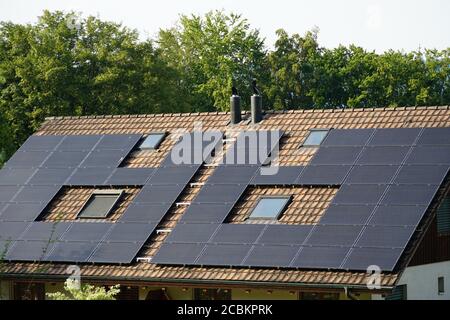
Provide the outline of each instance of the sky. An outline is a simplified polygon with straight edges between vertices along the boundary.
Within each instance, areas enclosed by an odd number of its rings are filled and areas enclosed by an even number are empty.
[[[170,0],[155,1],[133,0],[122,1],[112,0],[0,0],[0,21],[11,21],[17,23],[34,23],[44,9],[81,12],[84,16],[93,15],[105,20],[119,22],[128,27],[138,30],[142,39],[155,36],[160,28],[168,28],[175,24],[180,14],[203,14],[211,10],[222,10],[241,14],[248,19],[252,27],[258,29],[268,48],[273,48],[276,38],[275,31],[281,27],[288,32],[302,34],[315,27],[319,28],[319,45],[332,49],[340,44],[346,45],[353,44],[381,53],[389,49],[409,51],[421,48],[431,48],[442,49],[450,47],[450,0],[444,0],[292,0],[278,0],[274,1],[258,0]]]

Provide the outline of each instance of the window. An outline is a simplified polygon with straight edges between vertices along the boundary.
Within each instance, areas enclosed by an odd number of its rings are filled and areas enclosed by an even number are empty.
[[[322,142],[326,136],[328,134],[329,130],[325,130],[313,129],[314,130],[310,130],[310,132],[303,144],[302,146],[319,146]]]
[[[279,217],[286,207],[291,198],[292,197],[266,197],[260,199],[248,219],[270,219],[274,220],[279,218]]]
[[[447,195],[442,202],[437,211],[437,229],[439,234],[450,234],[450,195]]]
[[[197,288],[195,289],[194,290],[194,300],[231,300],[231,290],[227,289],[201,289]]]
[[[145,137],[139,148],[142,150],[155,149],[157,149],[164,138],[166,134],[164,133],[151,133],[146,137]]]
[[[445,286],[444,277],[438,277],[438,293],[439,295],[443,295],[445,292]]]
[[[41,283],[21,282],[18,282],[14,283],[14,299],[17,300],[45,300],[45,284]]]
[[[122,190],[96,190],[91,196],[83,207],[78,215],[79,218],[105,218],[111,211],[114,207],[121,196],[123,192]]]

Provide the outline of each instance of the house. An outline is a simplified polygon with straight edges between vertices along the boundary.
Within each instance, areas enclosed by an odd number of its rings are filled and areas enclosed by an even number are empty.
[[[3,299],[45,299],[45,293],[60,291],[67,277],[80,275],[83,282],[101,285],[121,284],[121,299],[450,299],[450,186],[448,174],[450,163],[450,106],[396,108],[305,110],[263,113],[261,121],[250,112],[101,116],[47,118],[41,127],[12,157],[0,172],[0,294]],[[237,161],[242,150],[244,163]],[[194,160],[199,149],[202,157]]]

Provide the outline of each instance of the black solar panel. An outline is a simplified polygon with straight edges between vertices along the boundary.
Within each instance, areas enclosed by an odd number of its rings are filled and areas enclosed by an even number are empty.
[[[144,223],[153,222],[158,222],[162,219],[169,209],[171,205],[169,204],[136,204],[132,203],[126,210],[123,214],[120,219],[121,222],[140,222]]]
[[[343,266],[344,269],[353,270],[357,270],[366,271],[369,266],[377,266],[383,271],[392,271],[396,264],[404,249],[378,248],[353,248],[352,251]]]
[[[393,205],[391,206],[379,206],[376,210],[372,218],[370,219],[369,224],[374,225],[383,225],[402,226],[407,225],[416,226],[420,221],[427,210],[427,206],[418,206],[414,205],[410,206],[400,205],[397,206]]]
[[[340,185],[352,167],[348,165],[312,165],[305,168],[298,179],[296,180],[296,184],[307,185]]]
[[[367,220],[371,214],[375,206],[373,205],[330,205],[320,220],[319,224],[325,224],[348,225],[363,225]]]
[[[166,241],[169,242],[192,243],[202,243],[208,242],[211,237],[218,228],[220,224],[194,224],[190,223],[188,224],[178,223],[172,231]]]
[[[163,243],[158,251],[152,259],[152,263],[163,264],[177,264],[186,265],[193,264],[202,251],[205,245],[204,244],[182,243]]]
[[[155,169],[151,168],[117,168],[113,173],[111,177],[106,180],[105,184],[118,186],[121,185],[129,186],[136,185],[144,185],[147,181],[150,176],[154,173]]]
[[[450,145],[450,127],[445,127],[447,128],[424,128],[424,129],[417,143],[419,145]]]
[[[59,240],[60,238],[67,230],[72,223],[64,222],[34,222],[19,239],[24,240],[47,241],[52,241]]]
[[[98,243],[94,242],[56,242],[51,252],[50,251],[45,260],[55,262],[86,262],[93,252],[98,245]]]
[[[82,163],[81,166],[86,167],[111,167],[115,168],[120,165],[122,161],[128,153],[128,151],[118,150],[95,150],[90,153]]]
[[[0,185],[21,185],[26,183],[34,173],[37,169],[31,168],[5,168],[1,170],[0,171]]]
[[[89,259],[89,262],[98,263],[131,263],[141,248],[144,243],[131,243],[127,242],[125,243],[101,243]]]
[[[29,184],[36,185],[62,185],[75,170],[71,168],[42,168],[38,169],[29,182]]]
[[[402,129],[394,128],[387,128],[385,129],[377,129],[374,135],[370,141],[368,145],[375,146],[408,146],[413,145],[421,130],[420,128],[400,128]]]
[[[356,245],[363,247],[385,247],[392,248],[397,247],[404,248],[408,242],[414,231],[416,227],[382,226],[367,226],[363,231],[361,236]]]
[[[435,184],[440,185],[444,179],[450,167],[446,165],[409,165],[402,167],[394,182],[398,184]]]
[[[64,139],[60,145],[58,146],[57,150],[64,151],[88,151],[92,150],[102,137],[101,135],[67,135]]]
[[[383,199],[382,204],[391,205],[428,205],[433,198],[439,187],[438,185],[392,185],[389,189],[385,198]]]
[[[249,148],[247,149],[237,148],[233,145],[226,153],[224,157],[224,164],[229,165],[239,165],[243,166],[248,165],[260,165],[266,163],[267,157],[268,159],[267,151],[263,149],[260,150],[256,148]]]
[[[6,168],[30,168],[37,167],[41,166],[44,161],[50,154],[48,151],[18,151],[10,158],[4,166]]]
[[[95,241],[97,242],[103,239],[108,231],[110,230],[113,224],[111,223],[102,223],[104,222],[99,223],[91,222],[93,223],[86,222],[84,223],[73,223],[69,229],[65,233],[60,240],[69,241]]]
[[[326,268],[324,269],[333,268],[339,268],[342,262],[349,250],[349,247],[324,247],[316,246],[314,247],[303,247],[299,253],[297,257],[292,264],[293,267],[302,268]]]
[[[56,151],[58,152],[53,152],[51,156],[44,162],[43,166],[50,168],[59,168],[78,167],[83,160],[87,155],[88,153],[84,151],[69,152],[69,151],[62,152]]]
[[[146,241],[154,230],[157,224],[155,223],[149,223],[145,224],[141,223],[115,223],[104,240],[108,242],[137,242]]]
[[[414,148],[406,161],[407,164],[441,164],[450,165],[450,145],[441,145],[439,146],[418,146]]]
[[[216,244],[207,245],[204,251],[195,264],[205,265],[220,266],[239,266],[243,261],[249,252],[252,246],[250,245],[238,244],[240,245]]]
[[[295,256],[298,251],[298,247],[290,246],[284,246],[267,245],[263,246],[254,246],[248,257],[244,260],[243,265],[249,266],[270,267],[283,267],[288,266]]]
[[[29,227],[30,223],[28,222],[0,222],[0,240],[8,241],[9,240],[15,240],[19,239],[20,235]]]
[[[197,203],[191,203],[186,211],[181,218],[181,222],[189,222],[196,223],[194,222],[213,223],[222,223],[225,219],[233,207],[233,203],[210,203],[212,204],[204,203],[201,204]]]
[[[46,204],[38,203],[11,203],[6,207],[0,215],[0,220],[7,221],[34,221],[39,215],[45,207]]]
[[[295,183],[297,178],[301,173],[305,167],[301,166],[279,166],[277,174],[262,174],[261,169],[257,171],[255,175],[249,184],[256,185],[290,185]]]
[[[184,189],[185,185],[145,185],[135,199],[134,203],[168,203],[172,204]]]
[[[216,243],[246,244],[255,243],[259,236],[262,232],[266,225],[254,224],[222,224],[219,229],[214,236],[210,241]]]
[[[321,145],[324,146],[364,146],[374,131],[374,129],[334,129],[330,130],[327,136]]]
[[[5,186],[0,184],[0,202],[5,202],[12,201],[16,194],[21,188],[20,186],[13,186],[5,185]]]
[[[143,135],[139,134],[126,135],[118,134],[112,134],[110,135],[104,135],[100,141],[95,148],[95,150],[106,150],[110,149],[119,150],[126,150],[128,151],[133,148]]]
[[[313,226],[307,225],[268,225],[256,242],[259,244],[271,245],[301,245],[304,241],[310,232]]]
[[[87,186],[104,185],[108,177],[113,173],[114,169],[110,168],[77,168],[76,170],[66,183],[67,185],[80,186]]]
[[[220,183],[224,184],[228,183],[239,184],[245,184],[249,183],[252,178],[256,173],[260,166],[247,166],[225,165],[221,165],[223,166],[218,166],[209,178],[207,183],[216,184],[220,184]]]
[[[309,245],[316,246],[332,246],[336,245],[343,246],[351,246],[356,240],[359,234],[362,229],[362,226],[336,225],[316,225],[311,234],[305,243]]]
[[[50,253],[54,246],[54,243],[46,241],[17,241],[10,249],[6,257],[7,260],[16,261],[45,261],[45,256]]]
[[[372,204],[377,204],[387,187],[387,185],[365,184],[355,184],[351,185],[343,184],[340,188],[332,202],[334,204],[361,204],[365,205]]]
[[[32,135],[34,136],[30,136],[20,148],[19,150],[22,151],[37,151],[54,150],[62,140],[65,136],[57,135],[46,135],[38,136]]]
[[[321,147],[317,152],[313,158],[310,163],[313,165],[332,165],[349,164],[353,164],[357,158],[363,147],[343,147]]]
[[[181,184],[185,185],[189,182],[200,166],[196,165],[179,165],[181,166],[167,167],[161,167],[157,168],[155,172],[147,183],[152,184]]]
[[[60,186],[25,186],[17,195],[14,199],[14,201],[19,202],[41,202],[47,204],[50,202],[60,189]]]
[[[226,202],[231,203],[235,203],[245,190],[247,185],[242,184],[226,185],[216,184],[218,185],[205,185],[201,190],[195,199],[195,202],[200,203],[224,203]]]
[[[390,165],[357,165],[359,166],[354,166],[350,173],[345,182],[350,184],[354,183],[377,184],[388,184],[392,179],[400,166]]]
[[[397,146],[381,146],[379,147],[376,146],[372,147],[365,147],[360,157],[357,162],[357,164],[380,164],[393,165],[402,163],[410,148],[411,147]]]

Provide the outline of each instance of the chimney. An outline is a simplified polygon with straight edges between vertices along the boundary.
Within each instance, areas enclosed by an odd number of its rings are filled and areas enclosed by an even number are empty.
[[[231,120],[231,124],[237,124],[242,121],[241,117],[240,98],[240,97],[236,88],[234,86],[232,89],[232,95],[230,98],[230,106]]]
[[[251,97],[251,113],[252,123],[254,124],[259,123],[262,119],[262,97],[260,93],[260,91],[256,84],[256,80],[255,78],[252,82],[253,95]]]

